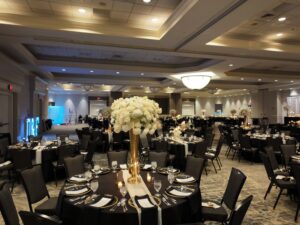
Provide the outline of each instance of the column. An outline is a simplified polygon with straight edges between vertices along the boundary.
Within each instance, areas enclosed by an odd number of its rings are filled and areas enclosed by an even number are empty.
[[[169,110],[174,109],[176,110],[177,114],[182,114],[182,100],[181,93],[171,93],[169,97]]]

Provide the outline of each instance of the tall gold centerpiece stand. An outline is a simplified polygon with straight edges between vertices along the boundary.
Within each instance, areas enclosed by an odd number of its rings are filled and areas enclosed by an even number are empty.
[[[138,149],[139,145],[139,135],[136,135],[134,134],[132,128],[129,132],[130,140],[130,156],[129,172],[131,175],[132,176],[128,178],[128,183],[132,184],[136,184],[141,182],[141,180],[139,176],[140,172],[139,158],[138,153],[139,153]]]

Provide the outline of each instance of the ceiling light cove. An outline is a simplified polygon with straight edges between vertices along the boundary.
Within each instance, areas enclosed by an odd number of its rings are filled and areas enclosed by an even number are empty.
[[[150,3],[152,1],[150,0],[143,0],[144,3]]]
[[[188,88],[194,90],[200,90],[207,86],[211,79],[215,74],[213,72],[209,71],[204,72],[198,71],[200,72],[194,72],[184,73],[180,74],[183,84]]]
[[[159,19],[155,17],[156,18],[152,18],[151,20],[154,24],[155,23],[159,21]]]
[[[283,36],[283,33],[277,33],[276,36],[279,37]]]
[[[80,8],[79,7],[78,12],[84,14],[82,13],[86,13],[86,10],[84,8]]]
[[[118,72],[117,70],[116,74],[120,74],[119,70]]]

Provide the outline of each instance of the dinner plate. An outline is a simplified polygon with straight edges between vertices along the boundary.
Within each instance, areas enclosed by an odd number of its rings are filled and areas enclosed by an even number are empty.
[[[118,202],[119,201],[117,196],[109,195],[103,194],[105,195],[101,195],[96,197],[92,199],[86,199],[86,204],[87,204],[92,207],[99,208],[109,208],[115,206]],[[103,198],[110,198],[110,201],[106,204],[100,207],[94,206],[93,205],[100,201]]]
[[[158,173],[165,175],[168,175],[168,168],[166,167],[161,167],[163,168],[159,168],[157,169]],[[181,172],[179,171],[181,170],[177,169],[174,168],[172,172],[175,174],[179,174]]]
[[[100,170],[96,172],[94,169],[91,169],[91,170],[94,174],[99,175],[107,174],[111,172],[111,169],[109,168],[100,168]]]
[[[75,186],[69,187],[64,189],[65,195],[69,197],[73,197],[82,196],[87,194],[91,192],[91,189],[88,187],[84,185],[79,185],[81,186],[77,186],[73,187]],[[67,193],[67,191],[78,191],[83,189],[86,188],[87,190],[83,192],[77,193],[71,194],[73,193]]]
[[[188,188],[184,186],[182,187],[183,189],[179,186],[170,186],[166,188],[165,193],[169,196],[177,198],[185,198],[190,196],[194,191],[194,189]]]
[[[75,180],[71,179],[72,177],[68,179],[67,181],[71,183],[80,183],[78,184],[83,183],[85,183],[90,181],[90,179],[85,178],[84,175],[76,175],[74,176],[73,176],[75,179],[78,178],[78,180]],[[83,179],[84,178],[86,179]],[[83,180],[80,180],[81,179]]]
[[[175,179],[176,184],[177,183],[184,184],[191,184],[196,182],[196,179],[193,177],[189,175],[183,174],[178,175]],[[188,178],[192,178],[194,179],[186,182],[184,182],[182,181],[177,179],[190,179]]]

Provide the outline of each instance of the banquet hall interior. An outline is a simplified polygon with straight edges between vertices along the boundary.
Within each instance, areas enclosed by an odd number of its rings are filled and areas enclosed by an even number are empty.
[[[300,107],[300,0],[0,0],[0,225],[161,225],[189,224],[268,225],[285,225],[300,224]]]

